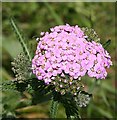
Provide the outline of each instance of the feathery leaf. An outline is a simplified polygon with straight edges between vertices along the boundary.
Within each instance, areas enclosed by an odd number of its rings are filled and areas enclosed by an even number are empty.
[[[5,91],[17,90],[16,89],[16,84],[14,84],[14,80],[10,80],[2,82],[2,85],[0,86],[0,90]]]
[[[31,62],[31,56],[29,52],[28,47],[25,41],[23,36],[20,31],[18,27],[13,19],[14,18],[10,18],[11,27],[12,25],[14,32],[15,30],[16,36],[17,36],[19,41],[21,44],[23,48],[23,50],[25,54],[25,56],[26,54]]]

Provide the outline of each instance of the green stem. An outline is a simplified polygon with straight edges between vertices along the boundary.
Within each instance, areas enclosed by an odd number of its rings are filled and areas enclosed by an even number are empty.
[[[52,97],[50,112],[50,118],[56,118],[57,111],[58,107],[58,101],[54,101]]]

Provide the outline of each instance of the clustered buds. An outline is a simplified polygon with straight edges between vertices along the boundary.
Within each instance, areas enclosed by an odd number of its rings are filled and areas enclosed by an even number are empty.
[[[90,41],[100,42],[100,38],[99,38],[97,33],[96,33],[94,29],[85,27],[81,28],[86,36],[89,36],[86,38],[88,42],[89,41],[92,42]]]
[[[58,75],[58,77],[57,75],[54,79],[52,78],[54,80],[51,81],[52,85],[56,86],[55,87],[55,91],[60,92],[62,96],[63,95],[66,93],[70,93],[74,95],[75,97],[77,94],[77,93],[80,89],[81,87],[82,89],[83,85],[80,80],[82,78],[79,78],[79,80],[73,80],[73,78],[68,76],[69,75],[65,75],[68,77],[64,78],[66,77],[62,77]]]
[[[67,86],[68,87],[66,83],[73,84],[74,84],[74,80],[77,85],[77,89],[79,85],[80,87],[79,80],[80,79],[87,74],[90,77],[94,77],[97,79],[104,79],[107,75],[106,68],[109,68],[111,64],[112,66],[111,58],[109,54],[103,47],[100,43],[93,41],[88,41],[89,37],[85,34],[81,28],[76,25],[77,26],[71,26],[67,24],[65,25],[61,25],[50,29],[51,32],[43,32],[41,33],[42,37],[41,37],[39,42],[38,43],[37,49],[34,57],[32,61],[32,68],[33,72],[37,77],[39,80],[43,80],[47,84],[52,84],[56,86],[56,90],[64,88]],[[66,76],[70,76],[67,79]],[[56,77],[59,76],[59,78]],[[76,90],[75,88],[74,91]],[[63,93],[64,95],[64,90]]]
[[[19,82],[23,82],[23,81],[27,80],[27,79],[30,75],[31,71],[30,67],[31,69],[31,65],[29,59],[22,53],[20,53],[17,58],[16,57],[12,63],[11,63],[13,67],[12,68],[13,72],[17,75],[15,76],[17,81]]]
[[[91,98],[89,94],[83,93],[80,91],[76,97],[75,95],[75,100],[79,107],[86,107],[88,104]]]

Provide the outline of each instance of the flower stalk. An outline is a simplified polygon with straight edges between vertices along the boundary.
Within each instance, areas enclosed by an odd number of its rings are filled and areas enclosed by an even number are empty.
[[[58,101],[56,101],[52,98],[50,110],[50,118],[56,118],[58,107],[59,104]]]

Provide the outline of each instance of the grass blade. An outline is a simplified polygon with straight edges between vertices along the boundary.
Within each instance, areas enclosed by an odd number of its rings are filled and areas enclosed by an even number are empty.
[[[52,6],[47,2],[46,1],[46,0],[45,1],[44,3],[45,5],[48,9],[53,17],[55,19],[56,23],[60,25],[60,24],[64,24],[62,20],[54,10]]]
[[[110,45],[111,41],[110,39],[106,41],[107,42],[103,44],[103,47],[106,48]]]
[[[108,111],[100,107],[98,107],[94,105],[93,106],[93,107],[96,111],[102,115],[107,118],[113,118],[113,115]]]

